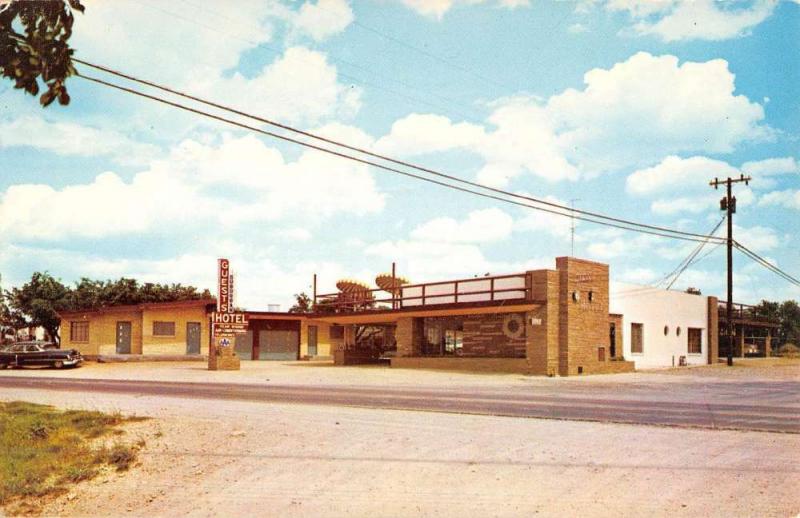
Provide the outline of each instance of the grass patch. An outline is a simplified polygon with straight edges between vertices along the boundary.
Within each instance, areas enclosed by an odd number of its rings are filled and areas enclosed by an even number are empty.
[[[91,411],[62,411],[50,406],[18,402],[0,402],[0,506],[47,496],[53,496],[67,491],[69,485],[95,477],[102,469],[108,466],[119,471],[127,470],[135,461],[137,452],[144,444],[127,445],[117,441],[111,446],[103,446],[97,439],[122,432],[118,427],[127,422],[142,420],[144,418],[127,418],[118,413],[110,414]]]

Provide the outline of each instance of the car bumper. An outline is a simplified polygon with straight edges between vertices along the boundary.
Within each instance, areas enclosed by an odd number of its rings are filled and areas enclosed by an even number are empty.
[[[76,359],[71,359],[63,360],[63,365],[66,366],[76,366],[82,363],[83,359],[81,358],[74,358]]]

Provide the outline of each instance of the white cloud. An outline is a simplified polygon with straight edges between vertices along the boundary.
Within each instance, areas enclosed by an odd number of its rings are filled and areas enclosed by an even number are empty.
[[[656,200],[651,203],[651,209],[653,213],[664,215],[687,214],[697,214],[719,208],[720,199],[722,196],[719,191],[715,192],[709,187],[709,194],[705,194],[692,196],[684,196],[661,198]],[[752,205],[755,201],[755,196],[751,188],[746,187],[738,188],[735,194],[738,209]]]
[[[297,30],[307,34],[316,41],[321,41],[341,32],[353,22],[354,16],[348,2],[344,0],[319,0],[315,3],[306,2],[302,5],[293,21],[293,26]]]
[[[627,11],[636,22],[631,29],[635,35],[653,35],[667,42],[686,40],[726,40],[749,34],[753,27],[757,26],[770,16],[777,4],[777,0],[757,0],[749,3],[735,2],[723,2],[716,0],[611,0],[605,5],[608,10]]]
[[[394,122],[389,133],[377,141],[376,148],[379,152],[390,154],[417,155],[445,151],[457,148],[472,148],[480,144],[486,137],[485,129],[479,125],[468,123],[453,123],[446,117],[439,115],[413,113]]]
[[[579,23],[573,23],[575,24],[571,24],[568,28],[568,32],[572,34],[578,34],[588,32],[588,28],[583,24]]]
[[[655,166],[636,171],[627,177],[626,184],[626,190],[630,193],[639,195],[674,189],[684,190],[688,188],[692,190],[697,184],[707,188],[709,180],[716,177],[738,176],[739,171],[724,161],[716,160],[701,156],[697,156],[685,159],[673,155],[667,157]]]
[[[465,219],[461,221],[448,217],[441,217],[430,220],[416,227],[411,233],[411,238],[418,241],[438,243],[484,243],[504,240],[510,236],[513,228],[513,218],[498,208],[490,208],[470,212]]]
[[[525,209],[524,215],[515,222],[515,230],[539,234],[544,233],[564,240],[570,236],[573,220],[570,218],[553,214],[548,212]],[[568,203],[554,196],[548,195],[543,198],[545,201],[564,206],[570,206]],[[581,222],[575,219],[574,223],[577,229]],[[544,206],[547,210],[553,207]],[[519,193],[525,195],[528,193]]]
[[[740,227],[734,223],[734,239],[750,249],[758,252],[771,250],[776,248],[780,243],[780,238],[772,228],[760,226],[746,227]]]
[[[463,4],[467,5],[484,3],[488,0],[401,0],[404,5],[421,15],[434,19],[441,20],[446,13],[457,4]],[[530,4],[529,0],[494,0],[494,3],[500,7],[511,9],[521,7],[526,7]]]
[[[188,140],[175,147],[167,158],[154,161],[147,170],[137,174],[128,183],[110,171],[97,176],[93,182],[56,189],[47,185],[13,185],[0,196],[0,235],[6,238],[65,240],[73,236],[96,238],[157,230],[197,228],[214,224],[221,228],[291,219],[293,227],[300,222],[312,223],[335,213],[363,214],[382,210],[384,200],[366,166],[335,159],[316,151],[305,151],[294,161],[286,161],[280,152],[252,136],[240,138],[227,138],[216,146]]]
[[[125,72],[261,115],[295,124],[316,125],[324,119],[352,116],[360,107],[360,89],[339,83],[336,68],[328,62],[325,54],[296,45],[285,50],[253,76],[243,76],[236,70],[244,53],[271,42],[278,26],[285,26],[292,35],[307,35],[317,41],[342,30],[352,21],[352,12],[345,0],[319,0],[315,3],[304,3],[295,11],[275,0],[242,3],[218,2],[198,0],[190,11],[162,3],[156,6],[149,2],[100,2],[88,0],[85,15],[77,17],[73,44],[79,58],[109,66],[119,65]],[[147,103],[145,115],[135,111],[128,121],[150,129],[154,119],[160,121],[158,130],[175,133],[174,109]],[[117,94],[113,94],[113,101],[127,107]],[[157,73],[153,67],[154,58],[158,61]],[[179,53],[157,49],[180,49]],[[79,69],[86,72],[86,67],[79,65]]]
[[[753,178],[752,186],[756,189],[762,190],[774,188],[778,183],[780,177],[787,175],[796,175],[800,174],[800,165],[794,157],[780,157],[778,158],[771,158],[755,161],[749,161],[742,164],[740,168],[743,173]]]
[[[753,188],[763,189],[772,187],[775,183],[772,177],[800,172],[800,166],[793,157],[775,158],[746,162],[738,169],[726,162],[702,156],[683,158],[672,155],[665,158],[657,165],[635,171],[626,178],[626,189],[630,194],[645,195],[668,191],[702,191],[708,189],[708,182],[716,178],[737,177],[742,173],[753,177]]]
[[[781,206],[789,209],[800,210],[800,190],[786,189],[788,190],[774,191],[763,195],[759,201],[759,206]]]
[[[212,77],[206,81],[196,83],[195,90],[214,99],[228,99],[233,91],[238,98],[247,100],[247,110],[252,113],[266,115],[271,119],[292,124],[315,124],[324,119],[351,118],[361,107],[361,89],[338,83],[336,67],[328,63],[325,54],[302,47],[291,47],[277,60],[267,65],[254,77],[248,78],[238,72],[227,78]]]
[[[702,63],[694,62],[679,63],[678,58],[670,55],[656,56],[640,52],[608,69],[593,69],[584,75],[584,90],[570,89],[549,99],[547,109],[559,130],[559,144],[568,152],[572,161],[588,172],[599,172],[627,165],[637,165],[651,161],[653,156],[698,151],[721,153],[731,152],[741,142],[768,138],[771,134],[769,128],[761,125],[764,115],[763,108],[742,95],[734,95],[734,76],[729,70],[726,60],[717,59]]]
[[[478,154],[484,161],[477,175],[479,181],[501,188],[524,172],[549,181],[576,180],[581,175],[589,177],[604,172],[652,164],[653,157],[689,152],[731,153],[740,143],[770,139],[774,132],[763,123],[764,111],[761,105],[735,93],[734,77],[724,60],[680,63],[675,55],[655,56],[641,52],[608,69],[593,69],[584,75],[584,89],[569,89],[546,100],[520,96],[498,100],[490,105],[493,109],[484,128],[477,124],[455,123],[441,116],[414,114],[395,123],[390,133],[379,140],[379,147],[401,153],[416,154],[457,149]],[[699,157],[686,160],[690,163],[711,160]],[[725,169],[720,162],[713,162],[720,169]]]
[[[0,120],[0,148],[23,146],[29,146],[63,155],[88,157],[93,156],[108,156],[118,163],[127,165],[147,163],[158,154],[159,148],[153,145],[137,142],[116,131],[108,129],[101,129],[69,122],[59,122],[45,119],[35,115],[26,115],[12,120]]]

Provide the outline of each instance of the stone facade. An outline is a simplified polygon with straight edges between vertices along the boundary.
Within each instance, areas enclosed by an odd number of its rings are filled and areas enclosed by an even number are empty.
[[[463,348],[461,356],[466,357],[526,358],[526,313],[496,313],[484,315],[474,315],[463,317]],[[520,325],[519,332],[513,332],[508,328],[514,325]]]

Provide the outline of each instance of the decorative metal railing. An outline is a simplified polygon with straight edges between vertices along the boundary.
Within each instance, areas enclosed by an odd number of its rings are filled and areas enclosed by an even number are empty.
[[[489,303],[496,301],[519,300],[529,299],[530,292],[525,273],[405,285],[399,287],[394,294],[380,289],[369,289],[316,295],[314,302],[315,313],[335,313],[414,308],[450,304]]]

